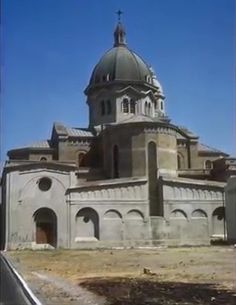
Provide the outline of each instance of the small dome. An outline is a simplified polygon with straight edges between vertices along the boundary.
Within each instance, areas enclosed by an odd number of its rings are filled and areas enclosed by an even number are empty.
[[[136,54],[132,51],[128,49],[125,45],[120,45],[114,47],[107,52],[103,56],[95,67],[92,74],[90,81],[90,85],[94,85],[100,83],[110,81],[118,81],[116,80],[125,81],[140,81],[149,83],[153,85],[152,77],[152,73],[147,64]]]

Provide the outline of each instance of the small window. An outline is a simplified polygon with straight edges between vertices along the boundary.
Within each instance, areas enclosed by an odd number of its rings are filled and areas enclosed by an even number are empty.
[[[41,178],[38,182],[38,186],[41,191],[48,191],[50,189],[52,184],[52,180],[46,177]]]
[[[157,101],[155,101],[154,104],[154,109],[157,110]]]
[[[129,111],[129,102],[127,98],[124,98],[122,104],[122,109],[123,113],[128,113]]]
[[[148,114],[150,117],[151,113],[151,104],[149,102],[148,107]]]
[[[212,162],[210,160],[206,160],[205,163],[205,169],[211,169],[212,167]]]
[[[161,101],[160,104],[160,109],[163,110],[163,101]]]
[[[136,112],[136,102],[135,101],[131,99],[130,102],[130,113],[131,113],[135,114]]]
[[[111,101],[109,100],[107,100],[107,113],[108,115],[111,114],[112,110],[111,112]]]
[[[105,115],[105,103],[102,99],[101,104],[101,114],[102,116]]]
[[[148,113],[148,103],[146,101],[144,107],[145,108],[144,111],[145,115],[149,114]]]

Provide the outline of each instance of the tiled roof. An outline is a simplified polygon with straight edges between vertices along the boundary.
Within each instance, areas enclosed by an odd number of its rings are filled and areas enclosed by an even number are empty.
[[[66,129],[68,136],[75,137],[93,137],[93,136],[92,132],[85,129],[72,128],[66,127]]]
[[[202,152],[209,152],[220,153],[225,154],[225,153],[219,150],[206,145],[201,143],[199,143],[198,146],[198,150]]]
[[[39,141],[33,142],[31,144],[23,146],[24,147],[19,147],[22,148],[50,148],[50,141],[48,140],[43,140]]]

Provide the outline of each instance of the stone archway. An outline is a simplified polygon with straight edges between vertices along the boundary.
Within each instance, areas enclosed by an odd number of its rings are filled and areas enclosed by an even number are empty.
[[[76,234],[78,238],[92,239],[93,238],[99,239],[99,217],[97,213],[94,209],[90,208],[83,208],[77,213],[76,218]]]
[[[36,231],[35,229],[35,240],[37,244],[48,244],[54,247],[58,246],[57,245],[57,217],[54,211],[48,208],[39,208],[34,214],[34,219]]]

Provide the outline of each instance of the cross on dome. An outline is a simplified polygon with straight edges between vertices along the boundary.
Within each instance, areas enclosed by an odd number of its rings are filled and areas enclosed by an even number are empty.
[[[118,17],[118,22],[122,21],[121,20],[121,15],[124,13],[120,10],[119,9],[116,13]]]
[[[123,25],[121,23],[121,15],[124,13],[120,10],[119,9],[116,13],[118,17],[118,23],[114,32],[114,46],[124,46],[126,45],[125,36],[125,31]]]

